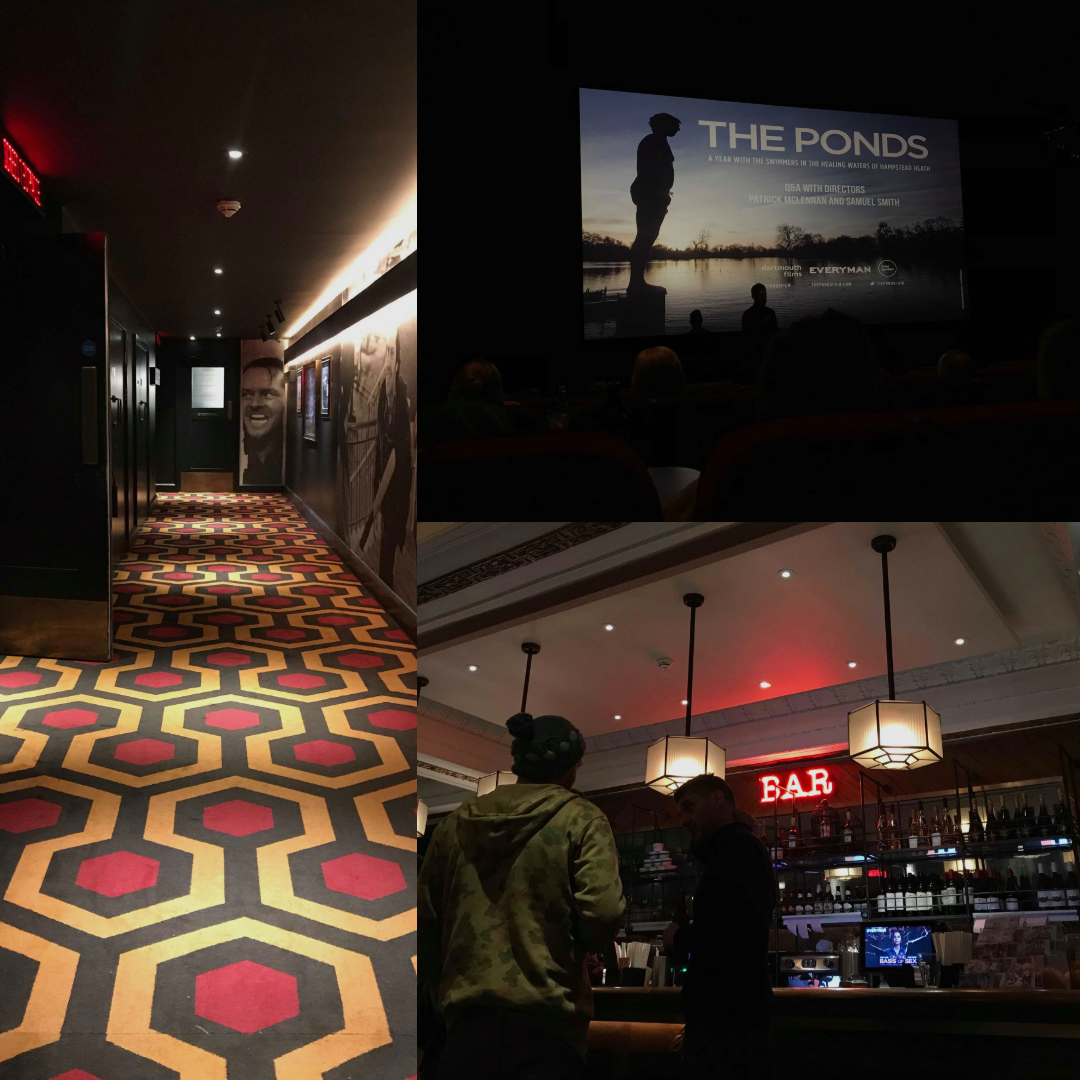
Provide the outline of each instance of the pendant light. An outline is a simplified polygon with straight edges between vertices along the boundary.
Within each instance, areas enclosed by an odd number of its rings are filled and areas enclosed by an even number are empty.
[[[849,753],[857,763],[871,769],[913,769],[942,760],[943,756],[939,714],[924,702],[901,701],[895,700],[895,690],[887,555],[896,547],[896,538],[883,534],[873,539],[872,548],[882,556],[882,569],[889,699],[875,701],[849,713]]]
[[[696,609],[704,603],[702,594],[689,593],[682,598],[691,613],[685,732],[684,736],[668,736],[651,745],[648,750],[646,768],[646,784],[661,793],[672,794],[686,781],[701,774],[712,774],[724,779],[726,764],[726,751],[709,739],[691,736],[692,696]]]
[[[477,796],[483,795],[495,790],[497,786],[518,783],[517,775],[508,771],[498,771],[480,777],[477,783]],[[522,700],[520,712],[525,712],[531,671],[532,657],[540,652],[540,646],[532,642],[526,642],[521,645],[522,650],[527,656],[527,661]]]

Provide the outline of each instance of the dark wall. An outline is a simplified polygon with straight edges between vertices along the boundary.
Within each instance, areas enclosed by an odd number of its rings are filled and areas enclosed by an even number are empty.
[[[336,466],[338,451],[338,433],[341,404],[341,364],[342,346],[339,342],[317,358],[331,357],[332,399],[330,418],[316,416],[316,441],[305,440],[302,435],[302,416],[297,410],[297,388],[300,382],[298,367],[289,371],[289,400],[286,417],[286,485],[336,533],[340,533],[337,505],[338,497],[338,480]]]

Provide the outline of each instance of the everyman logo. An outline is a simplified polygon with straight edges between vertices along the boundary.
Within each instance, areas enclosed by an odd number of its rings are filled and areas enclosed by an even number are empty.
[[[852,267],[837,267],[829,266],[827,267],[810,267],[810,274],[849,273],[870,273],[872,269],[868,266]]]

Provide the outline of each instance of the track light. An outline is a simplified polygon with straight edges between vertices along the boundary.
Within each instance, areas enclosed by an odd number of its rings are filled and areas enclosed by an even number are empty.
[[[267,337],[265,331],[261,329],[260,330],[260,335],[263,342],[267,342]]]
[[[281,300],[274,300],[275,305],[274,312],[279,324],[284,322],[284,316],[280,306],[282,302]]]
[[[266,326],[268,334],[272,336],[277,332],[270,316],[268,316],[267,319]]]

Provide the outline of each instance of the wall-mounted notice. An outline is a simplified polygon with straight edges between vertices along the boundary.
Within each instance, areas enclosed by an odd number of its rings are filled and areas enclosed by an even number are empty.
[[[200,366],[191,366],[191,409],[220,409],[225,407],[224,367]]]

